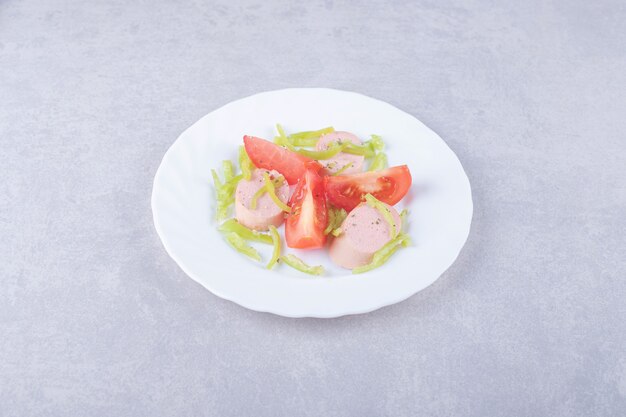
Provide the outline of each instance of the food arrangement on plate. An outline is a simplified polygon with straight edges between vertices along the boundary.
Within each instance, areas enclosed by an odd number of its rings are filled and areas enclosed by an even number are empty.
[[[357,93],[323,88],[295,88],[260,93],[231,102],[209,113],[183,131],[167,151],[155,174],[151,202],[155,228],[167,252],[188,276],[218,296],[254,310],[292,317],[335,317],[366,312],[401,301],[432,284],[454,263],[469,235],[473,208],[470,182],[458,158],[443,139],[416,118],[392,105]],[[398,222],[392,207],[402,219],[392,228],[376,200],[389,206],[392,222]],[[353,135],[329,128],[313,132],[296,132],[328,126],[355,133],[360,143],[352,140]],[[286,133],[275,129],[273,121],[285,121]],[[210,169],[214,167],[217,187],[212,184]],[[247,138],[241,141],[244,134],[266,139]],[[315,275],[306,275],[291,266]]]
[[[375,135],[365,142],[350,132],[336,131],[331,127],[318,130],[286,134],[281,126],[277,125],[277,136],[271,141],[252,136],[244,136],[239,152],[240,173],[236,174],[234,163],[227,160],[222,162],[222,179],[214,169],[212,173],[216,193],[218,229],[223,233],[225,239],[235,250],[256,261],[262,261],[259,252],[249,244],[253,242],[273,245],[273,254],[266,266],[270,270],[281,262],[302,272],[319,276],[325,273],[323,266],[310,266],[293,254],[284,254],[278,228],[284,223],[284,233],[287,247],[301,250],[327,248],[332,262],[357,274],[382,266],[399,248],[411,245],[406,230],[406,209],[399,213],[394,207],[408,192],[412,179],[407,165],[388,167],[382,137]]]

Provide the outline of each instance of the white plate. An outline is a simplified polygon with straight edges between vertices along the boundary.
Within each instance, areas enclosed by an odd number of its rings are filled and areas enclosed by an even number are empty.
[[[384,102],[355,93],[321,88],[296,88],[261,93],[232,102],[208,114],[182,133],[165,155],[154,179],[152,205],[155,227],[168,253],[188,275],[218,296],[235,302],[250,309],[292,317],[332,317],[367,312],[404,300],[434,282],[456,259],[469,234],[473,206],[469,181],[458,159],[441,138],[414,117]],[[276,122],[283,124],[287,132],[317,129],[326,126],[353,132],[363,138],[379,133],[385,141],[390,165],[408,164],[413,177],[412,188],[397,208],[410,208],[409,230],[414,246],[400,250],[382,267],[364,274],[355,275],[333,266],[324,250],[295,252],[310,264],[322,264],[329,270],[327,277],[310,277],[282,264],[270,271],[234,251],[216,230],[214,197],[210,172],[211,168],[219,168],[223,158],[235,161],[244,133],[272,139]],[[258,245],[265,260],[269,259],[271,248]]]

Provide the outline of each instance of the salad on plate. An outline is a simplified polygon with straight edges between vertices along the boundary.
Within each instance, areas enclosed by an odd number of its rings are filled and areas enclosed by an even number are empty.
[[[227,243],[240,253],[258,262],[262,261],[260,254],[251,244],[273,244],[272,256],[265,266],[271,270],[280,262],[307,274],[321,275],[325,273],[323,266],[310,266],[292,253],[285,253],[279,228],[284,224],[284,238],[287,247],[300,250],[326,248],[333,263],[354,273],[362,273],[381,266],[400,248],[410,245],[410,239],[406,231],[406,209],[399,213],[394,207],[407,193],[413,181],[407,165],[389,167],[382,138],[376,134],[364,141],[354,134],[329,127],[318,130],[286,134],[281,125],[277,125],[277,134],[272,141],[246,135],[239,149],[239,173],[231,160],[222,161],[222,176],[212,169],[216,198],[216,219]]]

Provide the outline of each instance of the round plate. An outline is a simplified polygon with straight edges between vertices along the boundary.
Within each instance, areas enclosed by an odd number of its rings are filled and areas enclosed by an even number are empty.
[[[232,102],[208,114],[182,133],[165,155],[154,179],[152,205],[155,227],[167,251],[185,273],[215,294],[250,309],[292,317],[330,317],[367,312],[404,300],[434,282],[456,259],[469,234],[473,208],[469,181],[458,159],[441,138],[414,117],[384,102],[355,93],[321,88],[296,88],[261,93]],[[216,229],[215,202],[210,170],[214,168],[219,171],[221,160],[228,159],[235,161],[244,134],[270,139],[275,135],[274,123],[281,123],[288,133],[331,126],[338,130],[351,131],[366,140],[371,133],[381,135],[385,142],[390,166],[408,164],[413,178],[413,184],[408,194],[396,207],[410,209],[408,230],[414,245],[400,250],[382,267],[363,274],[354,275],[332,265],[325,250],[295,251],[283,246],[283,250],[297,254],[309,264],[323,264],[329,273],[324,277],[312,277],[280,264],[273,270],[265,270],[265,262],[270,258],[271,247],[257,244],[265,261],[261,264],[245,258],[230,247]]]

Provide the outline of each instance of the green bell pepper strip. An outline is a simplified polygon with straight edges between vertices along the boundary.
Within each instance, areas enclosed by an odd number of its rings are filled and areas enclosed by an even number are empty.
[[[379,171],[384,169],[388,167],[387,157],[385,153],[381,152],[376,154],[373,158],[371,163],[368,169],[368,171]]]
[[[216,216],[218,221],[224,220],[228,215],[228,207],[235,201],[234,194],[237,184],[243,175],[233,176],[232,163],[228,164],[229,161],[224,161],[223,165],[225,177],[229,179],[223,182],[222,182],[215,170],[211,170],[216,193],[217,208],[216,209]]]
[[[274,143],[285,146],[290,145],[290,144],[289,140],[284,131],[283,127],[279,124],[277,122],[276,127],[277,132],[278,130],[278,136],[274,136]]]
[[[265,188],[268,193],[276,205],[284,211],[288,213],[291,212],[291,208],[286,204],[276,195],[275,186],[270,178],[268,173],[264,171],[263,175],[265,184]]]
[[[218,221],[221,221],[228,217],[228,213],[227,206],[220,204],[218,204],[216,210],[216,217]]]
[[[378,210],[390,227],[390,237],[393,238],[396,236],[397,226],[393,217],[390,211],[385,204],[381,202],[369,193],[364,197],[368,205]]]
[[[408,222],[407,223],[409,213],[407,209],[403,209],[400,213],[401,223],[401,227],[402,231],[406,231],[407,230]]]
[[[225,183],[227,183],[233,179],[235,177],[234,172],[234,167],[231,161],[229,160],[225,160],[223,161],[222,162],[222,169]]]
[[[331,208],[328,211],[328,224],[325,230],[324,231],[324,235],[328,235],[333,230],[335,222],[335,210]]]
[[[272,269],[277,262],[279,261],[281,249],[281,239],[279,234],[275,226],[271,225],[269,227],[270,234],[274,247],[272,256],[267,266],[267,269]]]
[[[279,145],[295,147],[295,146],[304,147],[314,147],[317,143],[320,137],[325,134],[334,132],[334,128],[332,126],[313,131],[306,131],[298,132],[288,135],[285,134],[284,130],[280,124],[276,124],[278,135],[274,137],[274,142]]]
[[[285,145],[291,151],[315,160],[324,160],[329,159],[335,156],[344,150],[349,144],[343,143],[345,144],[332,143],[327,149],[318,151],[297,148],[289,143]]]
[[[236,251],[257,261],[261,261],[261,257],[259,253],[253,248],[246,243],[245,239],[240,236],[236,233],[228,233],[224,236],[227,241]]]
[[[374,254],[372,260],[369,264],[359,267],[353,269],[351,273],[356,274],[366,272],[379,267],[386,263],[391,256],[401,247],[405,247],[410,245],[410,240],[409,236],[403,233],[401,233],[386,244]]]
[[[352,143],[348,143],[344,147],[343,152],[356,155],[361,155],[366,158],[370,158],[374,156],[376,152],[366,143],[361,145],[357,145]]]
[[[282,261],[289,266],[301,272],[313,275],[322,275],[326,272],[322,266],[310,266],[306,264],[306,263],[296,256],[292,254],[288,254],[281,257]]]
[[[384,143],[381,137],[377,135],[371,135],[371,139],[367,141],[360,145],[352,144],[354,143],[348,143],[343,152],[351,154],[360,155],[364,156],[366,158],[371,158],[375,156],[378,152],[384,150]]]
[[[353,163],[351,162],[345,165],[337,171],[334,173],[330,175],[335,176],[341,175],[344,171],[345,171],[352,166],[353,166]]]
[[[290,134],[287,138],[289,142],[289,144],[293,146],[306,147],[315,147],[320,137],[293,139]]]
[[[261,196],[267,192],[275,203],[284,211],[290,212],[290,208],[279,199],[275,193],[275,188],[276,186],[280,187],[284,182],[284,177],[279,177],[273,180],[270,179],[266,171],[263,175],[264,176],[264,184],[252,197],[250,203],[250,209],[255,210],[257,206],[258,200]],[[266,176],[267,180],[265,178]]]
[[[291,144],[295,146],[312,147],[316,145],[320,137],[325,134],[335,132],[334,128],[332,126],[313,131],[306,131],[294,133],[287,136]]]
[[[373,134],[372,133],[371,138],[371,139],[367,142],[374,151],[382,151],[384,148],[384,142],[381,137],[381,136]]]
[[[219,226],[218,230],[225,233],[235,233],[244,239],[251,241],[255,241],[267,244],[273,244],[273,240],[270,235],[261,233],[257,231],[249,229],[238,222],[234,219],[229,219],[223,223]]]
[[[255,193],[252,197],[250,203],[250,208],[254,211],[257,207],[258,200],[261,196],[267,192],[267,187],[263,186],[255,192]]]
[[[246,151],[244,146],[240,146],[239,151],[239,162],[242,173],[243,179],[250,180],[252,172],[255,168],[248,155]]]
[[[343,144],[331,144],[326,150],[316,151],[298,148],[296,146],[313,146],[317,143],[317,138],[311,136],[320,132],[324,132],[330,129],[335,130],[331,127],[322,129],[318,131],[301,132],[288,136],[285,134],[284,130],[280,124],[276,124],[276,129],[279,135],[274,138],[274,143],[284,146],[291,151],[315,160],[329,159],[341,152],[344,146]],[[292,139],[295,135],[295,139]]]
[[[328,211],[328,225],[323,234],[327,235],[335,230],[340,227],[343,222],[347,216],[346,210],[342,209],[330,208]]]
[[[217,173],[213,168],[211,171],[211,172],[214,184],[215,188],[220,190],[223,185]]]

